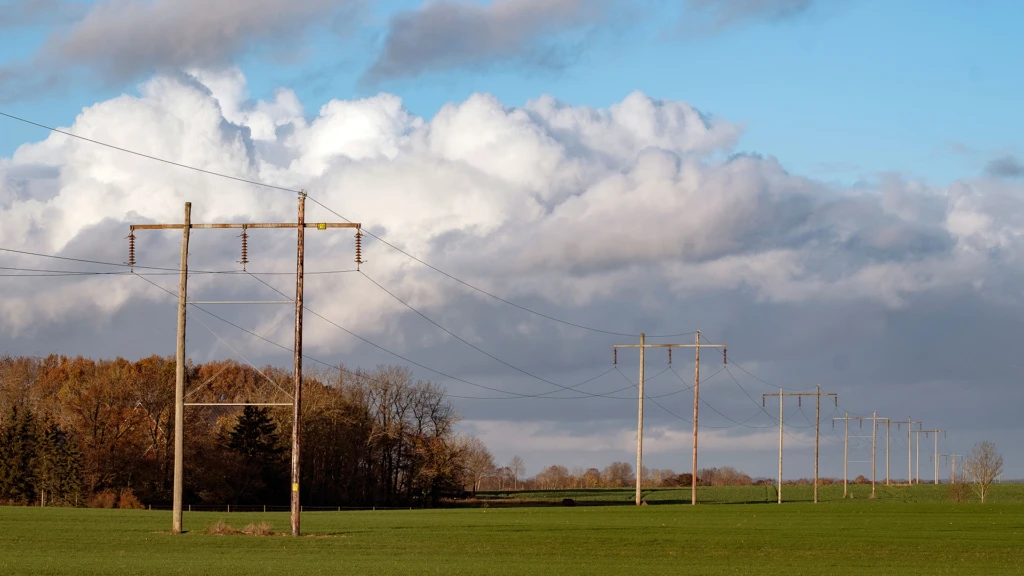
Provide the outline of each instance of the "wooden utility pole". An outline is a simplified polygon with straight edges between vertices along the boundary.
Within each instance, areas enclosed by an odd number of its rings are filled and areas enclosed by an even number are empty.
[[[917,484],[920,484],[920,436],[923,432],[926,437],[930,434],[934,434],[934,451],[933,455],[934,461],[934,483],[938,485],[938,467],[938,449],[937,442],[939,433],[944,433],[947,431],[938,429],[930,430],[923,430],[919,429],[912,432],[916,434],[917,454]]]
[[[183,456],[185,363],[186,353],[185,349],[187,298],[187,268],[189,237],[191,226],[191,203],[186,201],[184,212],[184,224],[182,228],[182,239],[180,261],[180,272],[177,315],[176,375],[175,386],[174,463],[172,503],[172,534],[181,534],[183,529],[182,519],[183,479]]]
[[[876,454],[877,421],[877,411],[874,410],[872,420],[872,490],[871,497],[873,500],[876,496],[876,461],[877,463]]]
[[[908,485],[913,485],[912,455],[912,428],[913,424],[918,424],[920,429],[921,421],[914,421],[909,416],[907,421],[908,427]],[[903,422],[897,422],[898,428],[901,426]]]
[[[645,337],[641,333],[641,344],[629,344],[615,345],[612,349],[625,348],[640,348],[640,371],[638,421],[637,474],[636,505],[641,505],[641,482],[643,410],[643,402],[644,398],[643,387],[644,348],[669,348],[669,363],[671,363],[671,348],[695,348],[694,416],[693,425],[691,499],[691,506],[696,504],[697,468],[698,422],[699,388],[700,377],[699,368],[701,347],[723,348],[723,363],[727,360],[725,344],[713,344],[701,343],[700,331],[696,331],[695,344],[645,344]],[[617,353],[614,357],[614,362],[617,363]]]
[[[306,194],[303,190],[298,198],[296,279],[294,352],[293,424],[292,431],[290,519],[292,536],[300,536],[300,489],[301,417],[302,360],[304,251],[305,205]]]
[[[844,486],[843,498],[847,499],[848,471],[848,450],[849,428],[849,415],[847,410],[844,414],[845,427],[844,442],[844,475],[843,488]]]
[[[778,504],[782,503],[781,491],[783,480],[783,450],[784,420],[784,392],[782,387],[780,387],[779,398],[779,452],[778,475],[777,502]]]
[[[783,398],[787,396],[794,396],[798,398],[798,407],[802,402],[802,397],[809,396],[815,397],[816,403],[815,440],[814,471],[814,502],[818,504],[818,474],[820,427],[820,396],[833,396],[836,406],[838,401],[837,393],[822,393],[819,385],[814,393],[785,393],[781,387],[779,394],[763,394],[762,402],[764,407],[766,398],[778,396],[780,401],[779,424],[779,468],[778,491],[778,504],[782,503],[781,494],[783,468],[782,464],[783,460]]]
[[[323,231],[329,228],[356,228],[356,263],[361,265],[361,223],[305,223],[305,205],[306,193],[303,189],[298,196],[298,219],[296,223],[253,223],[245,224],[227,223],[191,224],[189,202],[185,206],[185,222],[181,224],[142,224],[130,226],[129,243],[129,265],[132,270],[135,264],[135,231],[181,229],[183,233],[179,292],[177,362],[175,401],[175,457],[172,514],[172,531],[177,534],[182,532],[182,511],[184,407],[218,405],[245,406],[293,406],[291,485],[291,529],[293,535],[300,536],[300,502],[299,498],[301,439],[302,337],[304,259],[304,229],[311,226]],[[295,304],[294,384],[292,401],[288,403],[184,403],[185,325],[185,308],[186,304]],[[189,301],[187,297],[187,252],[190,229],[242,229],[242,258],[243,270],[247,260],[247,229],[297,229],[296,300],[264,301]]]

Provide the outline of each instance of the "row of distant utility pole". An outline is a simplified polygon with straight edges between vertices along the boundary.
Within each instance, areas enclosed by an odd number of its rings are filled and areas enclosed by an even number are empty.
[[[872,416],[850,416],[848,412],[842,417],[833,418],[833,422],[844,421],[844,499],[848,494],[848,451],[850,435],[849,430],[849,421],[854,420],[859,422],[862,429],[864,421],[871,421],[872,435],[856,435],[852,437],[864,439],[870,437],[872,442],[871,460],[872,466],[872,497],[875,497],[877,451],[877,435],[879,423],[884,422],[886,427],[886,457],[885,484],[890,486],[889,455],[891,423],[896,423],[899,430],[903,423],[907,425],[908,473],[908,484],[920,484],[920,438],[921,434],[932,435],[934,443],[933,463],[934,467],[933,484],[939,484],[939,457],[947,458],[951,465],[950,483],[956,482],[956,461],[964,457],[958,453],[938,454],[938,438],[940,433],[945,435],[947,431],[942,429],[923,430],[920,422],[908,417],[907,421],[894,421],[889,418],[877,416],[877,412],[873,412]],[[913,453],[916,453],[916,476],[913,472]],[[912,437],[916,438],[916,442],[912,442]],[[917,429],[912,428],[916,423]]]
[[[695,348],[695,361],[692,438],[691,505],[697,504],[698,464],[700,361],[700,348],[705,347],[722,348],[723,362],[727,363],[726,344],[701,343],[701,333],[697,330],[694,344],[646,343],[645,335],[641,333],[639,344],[622,344],[614,346],[613,362],[617,364],[617,348],[639,348],[638,408],[635,504],[640,507],[642,500],[645,353],[646,348],[667,348],[669,364],[672,360],[671,348]],[[838,408],[838,395],[834,393],[823,393],[818,385],[815,392],[798,392],[786,393],[781,387],[778,393],[762,394],[762,407],[768,397],[779,397],[779,434],[777,502],[782,503],[784,434],[784,398],[796,397],[801,404],[803,397],[814,397],[816,406],[814,456],[813,500],[818,503],[820,430],[820,406],[822,396],[831,397]],[[884,421],[886,426],[886,467],[885,484],[890,485],[889,463],[890,429],[892,421],[888,418],[878,417],[876,411],[871,417],[861,416],[850,416],[848,412],[842,417],[833,418],[833,423],[838,420],[845,422],[843,484],[843,497],[848,498],[848,473],[849,421],[872,422],[872,470],[871,477],[872,489],[871,498],[876,497],[876,457],[878,424]],[[912,435],[917,434],[917,476],[916,483],[920,485],[920,434],[934,435],[934,483],[939,484],[939,456],[948,458],[951,464],[951,483],[956,481],[956,460],[963,457],[957,454],[938,454],[938,434],[947,432],[939,429],[921,430],[921,422],[908,417],[908,421],[896,421],[898,429],[905,423],[908,427],[908,484],[915,484],[912,472]],[[856,434],[853,438],[867,438]],[[916,423],[918,429],[912,429]]]

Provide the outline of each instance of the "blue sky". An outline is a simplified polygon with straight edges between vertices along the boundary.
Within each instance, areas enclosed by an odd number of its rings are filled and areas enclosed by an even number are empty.
[[[572,105],[609,106],[636,89],[656,98],[686,101],[704,111],[747,127],[738,148],[777,157],[788,169],[816,178],[848,184],[889,171],[938,185],[979,173],[995,155],[1020,154],[1019,129],[1024,123],[1019,98],[1024,89],[1019,59],[1024,47],[1018,24],[1024,20],[1024,3],[1008,0],[948,0],[918,1],[850,0],[818,3],[791,18],[743,20],[716,32],[696,33],[678,27],[683,10],[668,1],[639,2],[634,20],[592,34],[588,39],[566,38],[562,45],[575,46],[565,68],[553,69],[499,62],[471,69],[456,69],[384,82],[374,89],[359,86],[359,77],[375,57],[388,21],[396,11],[417,9],[419,2],[380,2],[369,7],[356,30],[339,33],[335,27],[312,27],[286,49],[254,46],[234,60],[246,74],[253,98],[266,98],[279,86],[294,88],[311,116],[325,101],[373,95],[378,90],[398,94],[412,112],[429,118],[446,102],[461,101],[474,92],[489,92],[511,106],[548,93]],[[124,91],[132,92],[141,77],[113,83],[73,83],[63,89],[4,102],[1,109],[46,123],[67,125],[81,108]],[[4,31],[0,44],[4,65],[28,60],[49,34],[61,34],[61,28],[37,25]],[[0,138],[0,155],[8,155],[19,145],[42,136],[36,129],[5,121]]]

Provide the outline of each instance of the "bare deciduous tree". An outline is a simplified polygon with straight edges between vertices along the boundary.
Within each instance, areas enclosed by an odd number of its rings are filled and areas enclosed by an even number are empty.
[[[963,465],[966,477],[974,485],[974,489],[983,504],[990,489],[991,485],[1000,474],[1003,466],[1003,458],[996,450],[995,443],[984,441],[974,447]]]
[[[509,462],[508,467],[512,471],[513,479],[514,489],[518,490],[518,484],[519,478],[526,474],[526,470],[525,463],[521,457],[517,455],[514,455]]]
[[[613,462],[601,472],[601,480],[606,486],[615,487],[620,487],[629,486],[633,480],[634,476],[634,469],[629,463],[621,462]]]
[[[481,482],[485,477],[491,475],[495,469],[494,458],[482,441],[476,437],[471,437],[466,440],[464,448],[465,467],[473,487],[473,494],[475,496]]]

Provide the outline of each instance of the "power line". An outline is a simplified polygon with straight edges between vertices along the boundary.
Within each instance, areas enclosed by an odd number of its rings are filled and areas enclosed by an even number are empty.
[[[450,279],[491,298],[524,311],[558,323],[589,331],[611,335],[630,337],[639,337],[637,333],[627,333],[605,330],[567,321],[529,308],[503,298],[454,276],[400,248],[368,230],[364,228],[363,233],[376,239],[396,251],[424,266]],[[307,196],[309,200],[319,205],[332,214],[344,220],[349,221],[347,218],[311,196]],[[653,335],[647,336],[653,338],[665,338],[692,335],[694,331],[684,333]]]
[[[370,340],[351,331],[310,308],[303,306],[306,311],[337,328],[369,345],[404,361],[444,377],[473,386],[497,392],[524,398],[535,398],[540,396],[534,395],[522,394],[499,389],[469,381],[433,368],[413,360],[386,348]],[[253,275],[253,278],[275,292],[286,297],[287,295],[268,283]],[[544,382],[565,390],[571,390],[571,387],[544,380]],[[602,395],[582,392],[586,397],[602,397]]]
[[[367,280],[415,313],[439,329],[480,353],[504,365],[529,377],[548,384],[564,389],[571,389],[536,375],[510,363],[486,351],[451,331],[418,310],[389,290],[364,272],[360,272]]]
[[[292,189],[229,175],[204,169],[198,167],[172,161],[103,142],[78,135],[0,111],[0,115],[57,133],[105,147],[170,165],[240,182],[282,191],[293,192],[300,192]]]
[[[741,426],[758,429],[771,428],[774,426],[761,426],[749,425],[748,422],[761,415],[760,411],[750,418],[749,418],[742,422],[733,419],[727,416],[718,410],[708,402],[705,398],[701,397],[700,400],[703,404],[720,416],[733,423],[738,426]],[[672,371],[683,385],[687,386],[686,382],[673,367]],[[709,378],[703,381],[707,382],[724,369],[724,367]],[[688,388],[692,389],[692,385]],[[715,426],[707,426],[713,428]]]
[[[130,266],[126,263],[118,263],[69,257],[50,254],[26,251],[3,247],[0,247],[0,251],[44,258],[125,268]],[[70,275],[75,274],[104,275],[126,275],[133,273],[129,271],[119,272],[93,271],[54,270],[37,270],[41,272],[51,272]],[[250,273],[243,270],[188,270],[189,275],[238,275]],[[329,275],[358,272],[356,269],[341,269],[339,270],[313,271],[303,272],[308,275]],[[136,264],[135,268],[160,271],[175,275],[180,273],[179,268],[145,266]],[[295,271],[282,272],[272,271],[250,272],[259,275],[294,275]],[[0,269],[34,271],[34,269],[22,268],[8,268],[0,267]],[[148,276],[164,275],[147,273]]]

